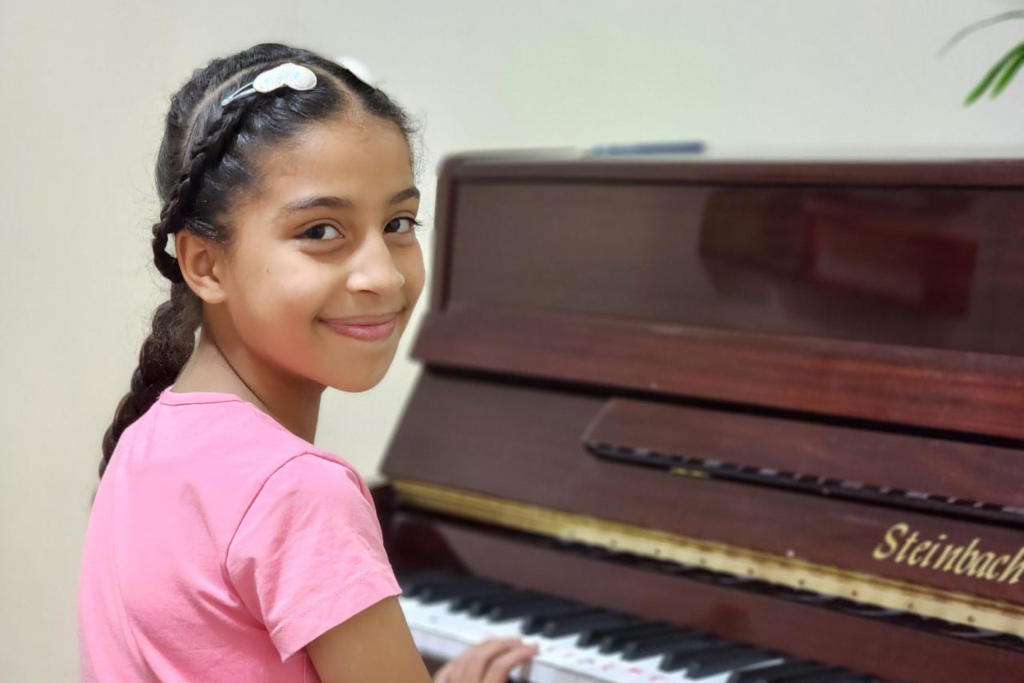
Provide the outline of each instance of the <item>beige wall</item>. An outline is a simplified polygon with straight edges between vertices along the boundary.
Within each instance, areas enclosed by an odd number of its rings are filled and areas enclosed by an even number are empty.
[[[719,150],[749,149],[760,155],[815,154],[826,148],[856,154],[1011,154],[1024,144],[1024,78],[999,102],[965,110],[958,103],[985,68],[1021,37],[1019,24],[996,27],[939,61],[935,51],[960,25],[1010,6],[999,0],[940,2],[933,0],[786,0],[732,1],[520,0],[513,2],[345,2],[341,0],[121,2],[101,0],[28,3],[0,0],[0,325],[2,330],[0,430],[0,681],[67,681],[77,676],[74,611],[77,570],[102,433],[127,382],[160,283],[148,265],[147,227],[157,211],[150,177],[167,97],[192,69],[213,56],[267,39],[293,41],[328,54],[358,56],[424,122],[427,153],[422,188],[431,196],[435,163],[447,152],[469,148],[583,145],[601,142],[701,137]],[[415,367],[403,360],[380,388],[361,396],[330,395],[323,408],[319,441],[373,474],[415,374]]]

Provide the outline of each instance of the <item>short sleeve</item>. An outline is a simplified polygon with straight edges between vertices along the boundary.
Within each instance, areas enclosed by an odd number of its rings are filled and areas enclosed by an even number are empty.
[[[344,464],[311,453],[291,459],[268,478],[242,519],[228,549],[226,566],[229,577],[249,611],[266,626],[283,662],[320,635],[382,599],[401,593],[384,550],[380,528],[370,496],[358,476]]]

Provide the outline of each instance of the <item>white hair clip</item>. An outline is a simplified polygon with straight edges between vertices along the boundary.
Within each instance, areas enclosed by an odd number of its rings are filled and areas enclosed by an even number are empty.
[[[310,90],[316,86],[317,80],[316,74],[307,67],[289,62],[262,72],[251,82],[241,87],[225,98],[220,102],[222,107],[236,100],[256,92],[265,93],[284,87],[299,91]]]

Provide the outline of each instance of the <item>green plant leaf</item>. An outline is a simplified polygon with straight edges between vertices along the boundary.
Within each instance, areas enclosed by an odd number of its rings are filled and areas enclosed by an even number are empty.
[[[1018,19],[1024,19],[1024,10],[1012,10],[970,24],[953,35],[939,51],[940,56],[946,54],[956,45],[969,36],[989,26],[1009,20]]]
[[[1018,55],[1006,65],[1001,75],[990,92],[990,97],[995,98],[1002,92],[1011,81],[1024,63],[1024,43],[1020,43],[1015,49]]]
[[[988,89],[996,80],[1005,67],[1013,61],[1024,55],[1024,42],[1012,49],[1007,53],[989,70],[981,81],[971,90],[964,102],[965,106],[969,106],[977,101]]]

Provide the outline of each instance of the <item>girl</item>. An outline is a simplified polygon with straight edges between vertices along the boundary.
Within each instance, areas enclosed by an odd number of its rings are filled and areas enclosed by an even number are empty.
[[[157,309],[130,385],[103,440],[101,479],[87,533],[78,603],[83,679],[113,683],[220,681],[420,682],[429,680],[395,597],[400,592],[382,547],[380,528],[366,487],[349,464],[313,446],[321,391],[327,386],[354,392],[370,389],[384,377],[424,283],[423,261],[415,229],[419,194],[414,183],[408,118],[387,96],[339,65],[304,50],[266,43],[198,69],[172,100],[155,173],[163,208],[153,230],[154,264],[171,283],[170,299]],[[496,683],[535,652],[514,639],[479,644],[440,669],[438,682]]]

